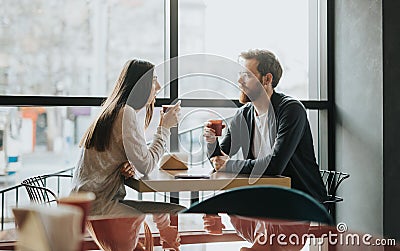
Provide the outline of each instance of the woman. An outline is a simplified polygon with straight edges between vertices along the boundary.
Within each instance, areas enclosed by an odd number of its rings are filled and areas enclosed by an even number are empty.
[[[148,62],[139,60],[131,60],[126,63],[111,94],[103,104],[101,113],[88,129],[81,141],[80,146],[84,148],[74,174],[72,191],[89,191],[94,193],[96,197],[91,206],[90,215],[119,215],[126,216],[147,213],[154,213],[153,218],[160,232],[161,241],[166,243],[175,250],[179,250],[178,234],[175,227],[170,227],[168,213],[175,213],[185,208],[171,203],[135,201],[123,200],[126,194],[124,184],[124,176],[133,176],[133,165],[141,173],[146,174],[152,171],[163,154],[166,141],[170,133],[169,129],[177,124],[180,107],[179,103],[165,113],[161,111],[159,124],[151,146],[147,147],[142,129],[136,115],[139,110],[146,107],[145,128],[149,126],[152,116],[156,94],[161,88],[154,73],[154,65]]]
[[[124,164],[128,161],[141,173],[146,174],[153,170],[159,159],[163,154],[166,141],[170,133],[169,129],[177,124],[180,105],[176,105],[165,113],[161,112],[160,121],[151,146],[147,147],[143,131],[137,118],[137,112],[146,106],[145,128],[147,128],[151,120],[154,107],[155,98],[160,86],[154,73],[154,65],[148,62],[137,60],[131,60],[126,63],[120,75],[112,92],[103,105],[101,113],[91,125],[85,134],[80,144],[83,148],[81,156],[74,174],[73,185],[73,191],[90,191],[96,194],[96,199],[92,204],[90,215],[119,215],[135,213],[160,213],[165,212],[174,213],[184,208],[178,205],[158,202],[122,201],[126,194],[124,186],[124,178],[120,172],[121,167],[129,176],[133,173],[126,168],[130,165]]]

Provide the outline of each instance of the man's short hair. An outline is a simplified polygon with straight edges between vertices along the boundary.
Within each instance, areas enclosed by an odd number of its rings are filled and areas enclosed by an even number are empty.
[[[257,69],[260,73],[264,77],[267,73],[271,73],[273,77],[272,86],[274,89],[278,84],[280,79],[283,71],[280,63],[276,57],[273,53],[267,50],[255,49],[253,49],[248,51],[240,53],[240,57],[247,60],[254,59],[256,59],[259,63],[257,67]]]

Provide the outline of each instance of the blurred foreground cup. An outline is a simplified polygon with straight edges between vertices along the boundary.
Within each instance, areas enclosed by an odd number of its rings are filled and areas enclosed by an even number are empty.
[[[19,208],[13,208],[13,212],[18,233],[18,237],[16,245],[16,251],[55,251],[76,251],[81,250],[82,244],[81,222],[82,216],[82,211],[75,207],[67,205],[61,205],[58,207],[49,207],[42,205],[32,205]]]

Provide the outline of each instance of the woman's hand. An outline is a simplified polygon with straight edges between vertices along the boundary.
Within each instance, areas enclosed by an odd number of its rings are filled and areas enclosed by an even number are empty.
[[[162,110],[160,113],[160,123],[159,125],[168,129],[177,125],[179,121],[179,114],[181,107],[180,105],[181,103],[179,100],[177,104],[176,104],[165,113]]]
[[[134,176],[135,172],[135,167],[132,165],[131,165],[129,161],[122,163],[119,167],[119,169],[121,173],[125,178],[126,179]]]

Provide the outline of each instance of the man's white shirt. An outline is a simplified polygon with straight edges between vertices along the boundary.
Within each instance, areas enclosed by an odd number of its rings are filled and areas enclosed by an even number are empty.
[[[269,135],[268,120],[268,112],[264,113],[258,116],[255,110],[254,113],[255,118],[254,120],[255,124],[254,129],[254,136],[253,141],[252,150],[254,157],[258,159],[259,158],[265,157],[272,152],[271,144]]]

